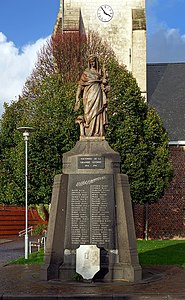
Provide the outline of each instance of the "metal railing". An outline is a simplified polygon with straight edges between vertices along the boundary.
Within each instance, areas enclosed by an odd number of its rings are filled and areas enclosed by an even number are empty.
[[[23,230],[19,232],[19,237],[24,236],[26,233],[26,229]],[[30,231],[32,235],[33,226],[30,226],[27,230],[28,234]]]
[[[33,253],[32,252],[32,247],[36,247],[38,252],[39,250],[40,252],[41,247],[42,248],[44,249],[44,253],[45,253],[46,245],[46,236],[42,237],[43,238],[36,240],[38,241],[30,241],[29,244],[29,254]]]

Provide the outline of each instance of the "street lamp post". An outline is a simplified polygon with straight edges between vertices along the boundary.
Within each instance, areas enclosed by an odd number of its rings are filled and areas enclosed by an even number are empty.
[[[23,135],[25,143],[25,259],[28,259],[28,142],[29,134],[37,129],[33,128],[34,127],[20,127],[16,129],[24,133],[23,134]]]

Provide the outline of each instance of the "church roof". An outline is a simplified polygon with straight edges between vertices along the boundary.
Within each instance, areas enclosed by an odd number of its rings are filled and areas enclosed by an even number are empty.
[[[185,63],[161,63],[157,64],[147,64],[147,80],[148,100],[149,106],[153,106],[156,110],[160,116],[169,135],[170,141],[185,141]]]

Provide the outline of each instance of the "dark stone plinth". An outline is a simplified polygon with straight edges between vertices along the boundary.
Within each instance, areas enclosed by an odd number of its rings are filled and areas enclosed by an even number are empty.
[[[73,149],[63,155],[63,175],[56,175],[53,190],[48,232],[48,236],[46,248],[45,263],[42,268],[42,279],[53,279],[54,277],[61,280],[71,280],[74,276],[76,268],[76,249],[81,245],[97,245],[100,249],[100,271],[95,275],[94,280],[101,280],[105,281],[118,280],[125,280],[133,282],[141,280],[141,268],[138,262],[138,258],[134,224],[132,210],[129,184],[127,175],[120,174],[120,157],[118,153],[112,150],[105,140],[87,139],[83,139],[77,143]]]
[[[83,139],[83,140],[77,142],[74,148],[68,152],[63,154],[63,173],[66,174],[111,174],[120,173],[120,157],[119,153],[115,152],[109,145],[106,140]]]
[[[48,227],[47,245],[44,258],[44,263],[41,268],[41,280],[48,280],[58,278],[59,274],[59,266],[63,263],[64,259],[64,246],[65,224],[66,224],[65,219],[66,215],[67,195],[68,175],[56,175],[54,181],[52,194],[51,205],[50,215]]]

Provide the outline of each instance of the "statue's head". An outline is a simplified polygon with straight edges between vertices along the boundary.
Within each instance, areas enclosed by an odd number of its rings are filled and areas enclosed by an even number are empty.
[[[92,65],[98,72],[99,68],[99,62],[97,56],[95,54],[90,54],[92,55],[89,55],[88,62],[88,66],[90,69]]]

